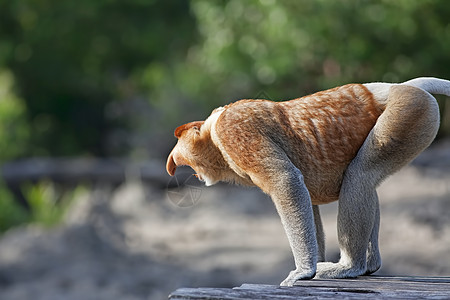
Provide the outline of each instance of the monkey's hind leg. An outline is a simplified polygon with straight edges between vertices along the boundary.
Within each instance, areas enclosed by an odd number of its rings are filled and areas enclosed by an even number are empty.
[[[325,236],[321,219],[319,207],[318,205],[313,205],[312,208],[313,208],[314,220],[316,231],[316,236],[318,248],[318,262],[324,262],[325,260]]]
[[[318,263],[316,277],[323,278],[344,278],[355,277],[366,273],[367,269],[368,242],[377,241],[377,237],[371,240],[373,234],[377,235],[378,229],[376,219],[378,207],[377,195],[375,189],[375,187],[365,175],[358,172],[353,172],[358,169],[358,163],[354,162],[347,171],[342,186],[339,200],[338,213],[338,237],[341,250],[341,257],[339,263]],[[378,245],[369,248],[376,251],[369,254],[375,258],[379,257],[378,249]],[[376,266],[371,266],[371,268],[379,268]]]
[[[349,165],[344,176],[339,199],[338,220],[338,235],[341,252],[341,257],[339,263],[319,263],[317,267],[317,277],[326,278],[346,278],[374,272],[380,267],[381,263],[378,247],[379,206],[375,189],[382,180],[402,167],[412,160],[432,142],[439,126],[439,113],[436,101],[431,95],[417,88],[404,85],[391,87],[386,108],[371,131],[357,155]]]
[[[379,251],[378,240],[379,229],[380,221],[380,210],[378,202],[378,198],[377,200],[374,223],[370,237],[369,242],[367,253],[367,269],[365,275],[371,274],[377,271],[381,266],[381,256]]]

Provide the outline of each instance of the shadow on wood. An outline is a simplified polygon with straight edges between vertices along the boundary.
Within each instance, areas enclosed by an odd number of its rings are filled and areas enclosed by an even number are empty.
[[[310,299],[382,299],[390,298],[405,299],[450,299],[450,277],[402,277],[370,276],[362,276],[355,279],[316,279],[312,280],[298,281],[294,287],[283,287],[272,285],[245,284],[240,287],[232,288],[181,288],[172,293],[168,298],[174,300],[182,300],[189,299],[193,300],[208,299],[222,300],[241,299],[282,299],[286,300],[303,298]]]

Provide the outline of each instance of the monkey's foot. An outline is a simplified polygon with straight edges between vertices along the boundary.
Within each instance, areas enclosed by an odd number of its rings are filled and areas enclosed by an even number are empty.
[[[304,270],[295,270],[291,271],[287,278],[279,285],[282,286],[293,286],[296,281],[299,280],[307,280],[312,279],[315,275],[315,270],[306,271]]]
[[[317,263],[317,269],[316,278],[328,279],[343,278],[354,278],[363,274],[366,273],[366,269],[348,265],[340,263],[335,263],[325,262],[323,263]]]
[[[365,273],[365,275],[368,275],[373,273],[377,271],[381,266],[381,257],[378,251],[371,253],[369,253],[367,260],[367,269]]]
[[[381,262],[377,263],[375,263],[372,265],[368,264],[367,269],[364,275],[369,275],[376,272],[377,271],[378,271],[381,266]]]

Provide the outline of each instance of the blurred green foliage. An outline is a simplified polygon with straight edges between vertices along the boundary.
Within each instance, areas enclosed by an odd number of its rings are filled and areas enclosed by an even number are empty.
[[[109,103],[126,101],[140,93],[138,84],[132,77],[153,61],[166,64],[177,57],[177,53],[188,47],[191,35],[194,31],[193,21],[190,16],[188,2],[178,1],[107,0],[79,1],[0,0],[0,66],[9,69],[14,75],[17,93],[26,104],[26,117],[29,127],[28,146],[25,155],[69,155],[90,154],[104,156],[120,153],[120,147],[111,153],[107,141],[113,130],[127,128],[127,120],[108,116]]]
[[[450,79],[450,2],[443,0],[408,1],[368,0],[363,1],[293,0],[278,1],[272,0],[196,0],[186,1],[98,0],[82,1],[0,0],[0,71],[0,94],[0,139],[5,135],[11,142],[0,141],[0,161],[30,155],[93,155],[106,156],[127,154],[164,155],[173,142],[171,135],[175,126],[194,119],[204,119],[214,107],[243,98],[254,98],[263,91],[272,99],[290,99],[323,89],[351,82],[389,81],[398,82],[420,76],[434,76]],[[450,134],[449,121],[444,119],[444,130]],[[16,134],[6,128],[16,127]]]
[[[12,227],[28,222],[29,218],[29,214],[24,207],[18,204],[14,197],[0,180],[0,233],[1,233]]]
[[[449,1],[324,1],[242,1],[234,0],[224,2],[201,0],[193,2],[193,9],[202,38],[201,42],[191,48],[188,54],[186,63],[191,69],[186,72],[184,64],[180,72],[183,77],[177,84],[194,99],[200,97],[217,105],[229,100],[230,94],[236,97],[253,97],[258,90],[263,89],[275,99],[285,99],[350,82],[387,81],[397,82],[419,76],[450,77],[450,26],[448,20],[450,5]]]
[[[49,227],[60,224],[64,219],[64,217],[73,203],[82,195],[86,194],[87,189],[81,185],[68,191],[62,191],[57,189],[56,185],[51,182],[44,181],[36,184],[28,184],[23,187],[25,197],[30,207],[28,214],[29,219],[28,222],[38,224]]]
[[[12,91],[13,79],[11,72],[0,69],[0,161],[11,159],[26,153],[27,141],[29,138],[29,129],[26,120],[26,107],[21,98],[20,100]]]
[[[45,227],[50,227],[58,225],[63,222],[66,214],[75,201],[87,193],[87,189],[81,185],[69,191],[61,191],[51,182],[44,181],[33,184],[29,183],[24,185],[23,190],[26,199],[30,209],[26,209],[18,203],[5,185],[0,182],[0,233],[5,231],[13,227],[24,224],[38,224]]]

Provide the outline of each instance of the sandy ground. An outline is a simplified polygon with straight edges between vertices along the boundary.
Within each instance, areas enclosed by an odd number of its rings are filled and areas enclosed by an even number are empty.
[[[293,259],[279,219],[269,197],[257,190],[223,185],[208,188],[196,185],[190,178],[185,189],[159,189],[130,180],[127,184],[112,192],[100,187],[79,199],[67,217],[64,225],[53,229],[45,229],[34,226],[14,229],[4,234],[0,240],[0,299],[166,299],[169,293],[179,287],[211,286],[220,287],[238,286],[244,283],[258,283],[279,284],[293,267]],[[380,241],[383,265],[378,274],[404,275],[433,275],[450,276],[450,142],[439,142],[419,157],[414,163],[388,179],[378,190],[381,206],[381,220]],[[320,207],[327,237],[327,259],[336,261],[339,256],[336,232],[336,204]]]

